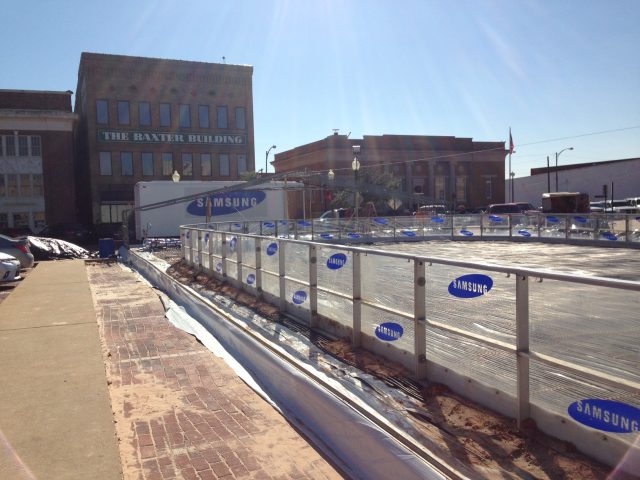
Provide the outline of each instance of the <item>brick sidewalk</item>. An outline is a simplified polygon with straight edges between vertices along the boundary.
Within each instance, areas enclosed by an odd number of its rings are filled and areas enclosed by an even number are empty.
[[[154,291],[116,264],[94,264],[87,267],[103,344],[109,389],[119,442],[124,477],[135,479],[217,479],[327,479],[343,477],[291,427],[284,418],[252,390],[220,359],[216,357],[190,335],[172,326],[165,318],[162,304]]]

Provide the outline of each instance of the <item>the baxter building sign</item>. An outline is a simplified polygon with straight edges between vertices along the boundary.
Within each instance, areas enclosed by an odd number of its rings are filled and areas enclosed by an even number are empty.
[[[98,130],[98,141],[105,142],[153,143],[184,144],[217,145],[245,145],[247,136],[239,134],[204,134],[183,132],[181,133],[161,132]]]

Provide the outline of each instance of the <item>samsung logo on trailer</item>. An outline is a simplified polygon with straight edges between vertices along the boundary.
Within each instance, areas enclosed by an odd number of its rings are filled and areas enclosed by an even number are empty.
[[[518,234],[525,237],[531,237],[531,233],[527,230],[523,229],[522,230],[518,230]]]
[[[263,202],[266,197],[266,193],[262,191],[241,191],[237,192],[230,192],[222,194],[211,195],[212,216],[218,216],[231,214],[252,208]],[[206,203],[206,197],[200,197],[187,205],[186,209],[189,214],[196,216],[206,216],[207,210]]]
[[[255,283],[256,278],[254,274],[253,273],[248,275],[246,280],[247,282],[247,284],[252,285]]]
[[[305,302],[307,298],[307,293],[304,291],[300,290],[295,292],[292,297],[293,303],[299,305]]]
[[[404,333],[402,325],[392,322],[386,322],[377,326],[375,330],[375,334],[380,340],[387,341],[393,341],[397,340],[402,337],[403,333]]]
[[[331,256],[327,261],[327,267],[332,270],[336,270],[342,268],[347,262],[347,256],[342,253],[338,253]]]
[[[267,248],[266,252],[268,256],[272,256],[276,254],[278,250],[278,245],[275,243],[271,243]]]
[[[573,419],[582,424],[595,429],[608,432],[621,433],[635,433],[640,432],[640,409],[633,406],[612,400],[592,399],[585,399],[572,403],[568,408],[568,413]]]
[[[482,274],[468,274],[457,278],[451,282],[448,288],[448,292],[452,295],[461,298],[472,298],[484,295],[490,291],[493,285],[493,281],[489,276]]]
[[[460,230],[460,234],[462,234],[464,236],[469,236],[467,237],[473,236],[473,232],[469,231],[470,230],[462,229],[464,230]]]

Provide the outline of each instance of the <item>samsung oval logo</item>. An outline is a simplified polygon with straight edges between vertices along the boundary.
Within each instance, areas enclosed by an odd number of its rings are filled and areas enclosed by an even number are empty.
[[[414,237],[416,236],[416,232],[408,230],[404,230],[400,232],[405,236]]]
[[[264,201],[267,194],[263,191],[238,191],[236,192],[229,192],[221,194],[210,195],[212,208],[211,212],[212,216],[219,216],[237,213],[255,207]],[[206,197],[200,197],[187,205],[186,210],[190,215],[199,216],[206,216]]]
[[[401,338],[404,332],[403,328],[400,324],[392,322],[386,322],[377,326],[375,330],[375,334],[380,340],[387,341],[393,341],[397,340]]]
[[[559,221],[559,219],[557,217],[553,216],[549,216],[547,217],[546,218],[547,222],[552,223],[558,223]]]
[[[231,252],[234,252],[237,246],[237,237],[232,237],[229,243],[229,245]]]
[[[190,231],[187,231],[186,234],[186,238],[189,239],[190,237]]]
[[[503,218],[495,215],[489,215],[489,219],[493,222],[502,222],[503,220]]]
[[[327,261],[327,267],[332,270],[336,270],[342,268],[347,262],[347,256],[343,253],[338,253],[331,256]]]
[[[444,221],[444,219],[439,217],[431,217],[431,221],[435,223],[443,223]]]
[[[467,237],[473,236],[473,232],[470,231],[466,229],[462,229],[464,230],[460,230],[460,234],[464,236],[469,236]]]
[[[482,274],[468,274],[455,279],[449,284],[448,291],[451,295],[461,298],[472,298],[484,295],[490,291],[493,285],[493,280],[489,276]]]
[[[216,272],[222,272],[222,263],[220,262],[216,264]]]
[[[253,274],[249,274],[246,279],[248,285],[253,285],[255,282],[256,278],[255,274],[251,273]]]
[[[207,243],[209,242],[209,238],[210,234],[208,233],[206,233],[204,238],[204,242]]]
[[[320,236],[321,238],[326,239],[332,239],[334,238],[332,234],[326,233],[321,233]]]
[[[374,218],[374,222],[381,225],[386,225],[389,223],[387,219],[385,218]]]
[[[299,305],[305,302],[307,298],[307,294],[305,291],[299,290],[294,293],[292,299],[293,303]]]
[[[265,222],[263,225],[264,227],[269,228],[274,228],[275,226],[275,224],[271,222]]]
[[[518,230],[518,234],[525,237],[531,237],[531,232],[527,231],[529,230],[521,229],[523,230]]]
[[[582,424],[595,429],[608,432],[621,433],[635,433],[640,432],[640,409],[633,406],[612,400],[594,399],[585,399],[572,403],[568,408],[568,413],[573,419]]]
[[[579,216],[574,217],[574,219],[577,223],[585,224],[588,221],[587,218]]]
[[[233,228],[240,229],[242,228],[242,224],[238,223],[235,223],[233,226],[235,227]]]
[[[617,241],[618,239],[616,235],[611,232],[607,231],[601,234],[604,239],[611,241]]]
[[[276,254],[278,250],[278,246],[276,243],[273,243],[269,244],[266,250],[266,252],[268,256],[272,256]]]
[[[299,222],[298,220],[298,225],[299,225],[303,227],[307,227],[311,226],[311,223],[307,221],[301,220]]]
[[[354,239],[360,238],[360,235],[356,233],[348,233],[347,236],[351,238],[355,238]]]

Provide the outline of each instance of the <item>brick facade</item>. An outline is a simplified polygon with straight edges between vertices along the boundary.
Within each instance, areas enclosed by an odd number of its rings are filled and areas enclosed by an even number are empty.
[[[0,228],[9,232],[39,231],[45,224],[50,225],[75,222],[77,217],[74,175],[74,131],[76,117],[71,110],[71,91],[60,92],[10,90],[0,90]]]
[[[185,180],[238,180],[243,171],[255,171],[252,95],[252,67],[244,66],[87,53],[83,53],[80,62],[75,110],[79,114],[77,179],[81,186],[80,195],[84,208],[82,214],[87,221],[96,224],[113,224],[122,221],[122,212],[132,209],[134,185],[139,181],[170,180],[174,169]]]
[[[370,168],[391,173],[402,181],[401,191],[404,205],[411,211],[418,204],[436,203],[459,209],[474,209],[493,203],[504,202],[505,149],[504,142],[476,142],[469,138],[397,135],[365,136],[361,139],[351,139],[344,135],[335,134],[318,141],[276,154],[273,163],[276,175],[288,172],[306,179],[307,184],[313,186],[305,196],[305,213],[315,216],[328,207],[326,192],[343,187],[353,188],[354,174],[351,165],[354,157],[353,146],[360,145],[360,152],[357,156],[360,163],[360,177]],[[290,211],[290,216],[302,216],[302,207]],[[336,176],[332,182],[326,176],[330,169]]]

